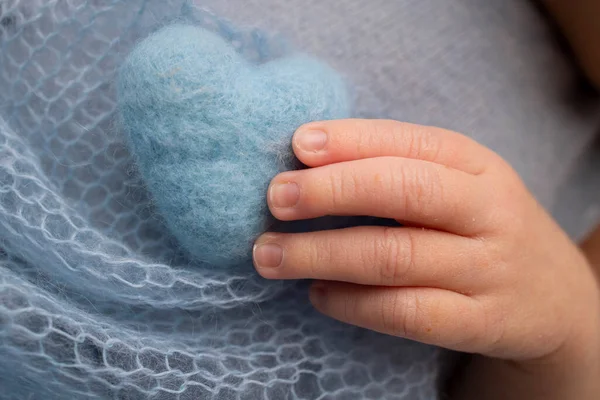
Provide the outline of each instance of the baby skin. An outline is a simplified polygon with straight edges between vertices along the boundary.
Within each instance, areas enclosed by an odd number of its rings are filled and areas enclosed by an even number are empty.
[[[254,247],[254,263],[259,274],[267,279],[314,279],[309,298],[317,310],[335,319],[380,332],[473,354],[471,361],[453,383],[451,399],[597,399],[600,392],[600,290],[589,261],[532,196],[513,169],[494,152],[463,135],[438,128],[385,120],[341,120],[309,123],[298,129],[292,141],[295,154],[309,169],[280,173],[270,184],[267,201],[273,216],[284,221],[307,219],[329,215],[356,215],[396,219],[402,227],[364,227],[296,234],[264,233]]]

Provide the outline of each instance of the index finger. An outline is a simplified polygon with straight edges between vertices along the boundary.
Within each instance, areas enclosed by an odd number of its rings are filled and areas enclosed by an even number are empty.
[[[485,171],[487,165],[500,158],[494,152],[464,135],[437,127],[425,126],[390,120],[345,119],[345,120],[322,121],[305,124],[296,131],[293,138],[293,146],[296,156],[305,164],[312,167],[353,160],[389,156],[423,160],[443,165],[475,175],[479,175]]]

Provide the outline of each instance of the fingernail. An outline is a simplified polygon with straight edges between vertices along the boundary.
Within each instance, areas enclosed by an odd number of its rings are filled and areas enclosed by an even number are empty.
[[[295,183],[284,183],[282,184],[276,184],[271,187],[270,192],[270,198],[272,206],[278,208],[287,208],[295,206],[299,202],[300,192],[298,185]]]
[[[279,245],[272,243],[267,243],[260,245],[256,245],[253,251],[254,261],[257,268],[275,268],[281,265],[283,258],[283,249]]]
[[[324,283],[320,282],[315,282],[311,287],[309,295],[311,302],[315,305],[321,305],[327,293],[326,292],[326,286]]]
[[[296,143],[297,147],[304,151],[313,152],[317,152],[321,150],[325,147],[327,140],[327,136],[325,132],[316,130],[310,130],[306,131],[298,132],[296,138]]]

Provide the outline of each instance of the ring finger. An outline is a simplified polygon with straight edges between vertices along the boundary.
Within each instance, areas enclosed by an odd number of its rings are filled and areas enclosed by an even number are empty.
[[[299,171],[285,172],[274,178],[268,190],[268,203],[273,216],[284,221],[314,218],[329,215],[359,215],[394,219],[412,225],[437,229],[468,236],[480,234],[487,226],[491,201],[490,196],[491,192],[476,176],[432,162],[396,157],[380,157],[340,163]]]
[[[413,228],[365,227],[357,227],[345,229],[295,234],[267,233],[256,242],[254,260],[258,272],[267,279],[315,279],[333,281],[340,281],[373,286],[426,286],[460,291],[480,289],[493,278],[493,271],[488,267],[482,242],[439,231]]]

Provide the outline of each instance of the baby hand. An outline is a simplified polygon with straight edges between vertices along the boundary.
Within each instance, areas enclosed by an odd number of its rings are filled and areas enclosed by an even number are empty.
[[[456,350],[515,360],[533,360],[554,353],[567,343],[574,341],[598,314],[598,292],[592,273],[581,253],[530,194],[515,172],[495,153],[465,136],[442,129],[381,120],[342,120],[307,124],[297,131],[293,140],[295,155],[311,169],[282,173],[272,180],[268,193],[268,204],[273,215],[280,220],[298,220],[330,215],[366,215],[397,220],[403,227],[362,227],[298,234],[266,233],[257,240],[253,257],[258,272],[267,279],[317,279],[310,291],[311,301],[318,310],[336,319],[374,330]]]

